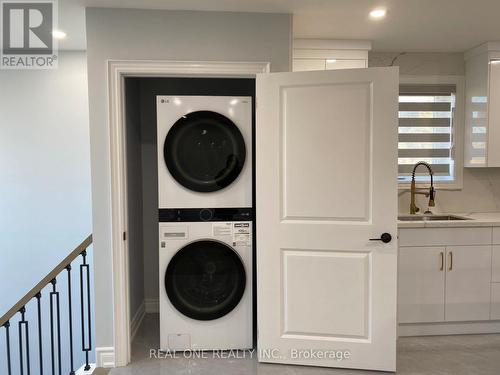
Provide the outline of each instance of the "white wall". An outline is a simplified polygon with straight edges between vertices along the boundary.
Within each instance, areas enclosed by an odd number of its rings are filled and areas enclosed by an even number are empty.
[[[457,191],[443,190],[438,190],[436,198],[436,206],[435,211],[460,213],[473,212],[500,212],[500,168],[465,168],[463,172],[463,188]],[[398,57],[399,53],[370,52],[369,57],[369,67],[389,66],[395,58],[394,65],[400,67],[400,75],[465,75],[465,65],[463,53],[408,53]],[[399,213],[408,213],[410,201],[409,191],[399,196]],[[417,195],[417,206],[426,207],[427,198]]]
[[[0,225],[1,230],[0,241],[1,258],[0,265],[0,315],[4,313],[39,281],[91,232],[90,157],[86,68],[86,57],[84,52],[60,52],[59,69],[44,71],[0,70]]]
[[[59,52],[59,69],[42,71],[0,70],[0,315],[6,313],[12,306],[44,277],[85,238],[91,233],[90,154],[86,56],[85,52]],[[82,263],[80,257],[73,264],[72,278],[75,363],[79,365],[84,361],[83,353],[76,348],[81,339],[79,324],[79,279],[78,264]],[[63,368],[69,369],[67,289],[67,274],[65,270],[58,278],[57,288],[61,293],[61,321],[63,349]],[[49,286],[42,291],[42,329],[44,337],[44,356],[49,356]],[[17,324],[20,314],[11,319],[11,345],[13,352],[13,373],[17,373],[18,362],[17,351]],[[26,307],[31,327],[36,327],[36,300],[32,300]],[[5,339],[0,341],[0,374],[6,373]],[[30,343],[37,346],[38,336],[36,329],[30,328]],[[38,356],[31,356],[32,372],[38,371]],[[45,374],[50,371],[50,361],[45,361]]]
[[[88,8],[86,12],[87,16],[87,42],[89,86],[93,209],[95,261],[96,301],[96,346],[101,347],[113,346],[112,283],[110,180],[110,158],[106,87],[106,60],[113,59],[203,60],[258,61],[270,61],[272,71],[290,71],[291,39],[291,16],[280,14],[201,12]]]

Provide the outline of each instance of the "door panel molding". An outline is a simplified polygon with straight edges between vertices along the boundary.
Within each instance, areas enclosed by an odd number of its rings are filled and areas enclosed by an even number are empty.
[[[399,74],[397,68],[370,68],[363,69],[265,74],[257,76],[256,192],[257,200],[257,264],[259,275],[257,287],[258,299],[258,340],[259,354],[269,349],[279,351],[276,357],[260,355],[259,360],[264,362],[389,371],[396,370],[397,222],[397,105]],[[351,356],[340,361],[330,358],[297,358],[292,356],[293,349],[308,349],[320,352],[350,351]],[[369,238],[379,238],[382,233],[392,233],[393,241],[389,243],[373,242]]]

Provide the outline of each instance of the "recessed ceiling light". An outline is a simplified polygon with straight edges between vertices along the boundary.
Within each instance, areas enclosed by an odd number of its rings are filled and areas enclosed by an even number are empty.
[[[385,17],[387,13],[388,12],[384,9],[382,9],[378,8],[380,9],[375,9],[370,12],[369,14],[371,18],[376,19],[380,19]]]
[[[337,62],[337,59],[327,59],[326,62],[329,63],[333,63]]]
[[[54,30],[53,29],[52,34],[55,39],[62,39],[66,38],[67,34],[63,31],[59,30]]]

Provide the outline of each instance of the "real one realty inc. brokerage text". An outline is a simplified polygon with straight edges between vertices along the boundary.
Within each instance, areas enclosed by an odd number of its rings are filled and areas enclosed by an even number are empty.
[[[195,359],[244,359],[257,357],[261,359],[273,359],[277,360],[292,359],[329,359],[339,361],[350,359],[352,353],[348,350],[327,350],[305,349],[290,349],[285,356],[279,349],[263,349],[259,350],[255,349],[247,350],[185,350],[177,351],[157,349],[149,349],[149,359],[172,359],[176,358]]]

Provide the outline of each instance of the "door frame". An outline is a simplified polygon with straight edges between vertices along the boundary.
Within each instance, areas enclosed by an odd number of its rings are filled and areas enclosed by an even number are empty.
[[[113,280],[114,357],[114,366],[125,366],[130,362],[131,354],[131,341],[129,303],[128,245],[124,237],[128,229],[127,184],[126,145],[124,87],[124,77],[219,77],[236,78],[255,77],[257,73],[270,73],[270,62],[193,61],[125,60],[107,60],[107,85],[109,144],[110,148],[111,180],[111,229]]]

